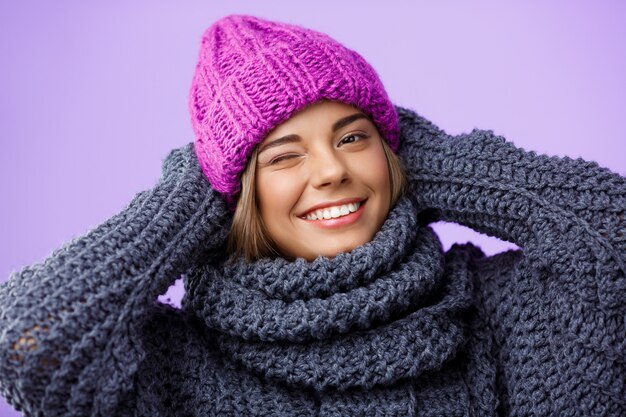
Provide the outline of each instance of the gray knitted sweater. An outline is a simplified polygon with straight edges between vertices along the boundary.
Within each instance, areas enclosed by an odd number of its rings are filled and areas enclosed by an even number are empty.
[[[53,252],[48,258],[12,274],[8,282],[0,286],[0,393],[27,416],[423,416],[626,416],[626,179],[592,162],[547,156],[521,150],[490,131],[477,130],[452,137],[409,109],[398,107],[403,138],[398,153],[407,166],[410,186],[371,242],[333,258],[321,257],[312,262],[266,259],[250,264],[238,259],[227,261],[224,245],[232,215],[205,179],[189,144],[171,152],[163,163],[163,176],[153,188],[139,193],[119,214]],[[429,223],[439,220],[456,222],[516,244],[523,249],[487,257],[473,244],[455,245],[445,254]],[[180,310],[156,303],[155,298],[184,273],[186,293]]]

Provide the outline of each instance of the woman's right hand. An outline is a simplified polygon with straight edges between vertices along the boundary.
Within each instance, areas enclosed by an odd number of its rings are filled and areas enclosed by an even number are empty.
[[[27,266],[12,274],[8,281],[0,285],[0,389],[11,405],[32,415],[39,415],[44,410],[51,415],[63,415],[70,409],[77,415],[91,415],[96,408],[106,415],[116,415],[115,408],[123,397],[133,389],[133,374],[145,354],[144,349],[134,336],[154,310],[157,297],[194,264],[223,258],[232,214],[221,197],[210,185],[201,171],[192,143],[170,152],[163,163],[161,179],[151,189],[138,193],[125,208],[98,226],[58,248],[43,261]]]

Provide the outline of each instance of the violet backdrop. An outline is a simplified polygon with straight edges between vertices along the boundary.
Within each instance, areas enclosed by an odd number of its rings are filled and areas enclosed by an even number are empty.
[[[53,249],[94,227],[124,208],[137,192],[153,187],[160,175],[161,162],[170,150],[194,140],[187,110],[187,96],[203,30],[219,18],[235,12],[298,24],[326,33],[362,55],[376,68],[393,102],[413,109],[453,135],[475,128],[489,129],[529,151],[591,160],[626,176],[626,3],[617,1],[471,2],[367,1],[264,2],[244,1],[118,1],[98,2],[67,0],[62,2],[24,1],[0,3],[0,191],[0,281],[6,280],[11,272],[45,258]],[[474,241],[489,255],[516,246],[453,224],[434,224],[447,250],[454,242]],[[0,417],[20,416],[0,399]],[[175,305],[181,296],[180,285],[171,288],[168,296]]]

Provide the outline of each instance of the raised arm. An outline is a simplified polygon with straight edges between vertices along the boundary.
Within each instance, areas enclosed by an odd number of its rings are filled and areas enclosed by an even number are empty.
[[[143,353],[133,334],[138,325],[150,312],[159,295],[194,262],[206,262],[223,252],[231,215],[222,200],[203,176],[193,150],[193,143],[170,152],[163,164],[163,175],[152,189],[138,193],[123,210],[92,230],[57,249],[42,262],[27,266],[10,276],[8,282],[0,285],[0,392],[13,407],[35,415],[61,415],[71,410],[74,415],[113,415],[114,406],[132,386],[132,376]]]
[[[516,243],[523,251],[511,251],[479,260],[476,265],[476,282],[478,307],[495,340],[501,367],[497,382],[502,404],[522,409],[530,404],[551,414],[558,414],[573,407],[586,415],[622,415],[626,409],[626,194],[626,179],[592,162],[576,159],[544,156],[522,150],[491,131],[474,129],[471,133],[451,136],[410,110],[399,108],[403,136],[399,153],[407,166],[410,196],[422,210],[423,223],[441,220],[459,223],[484,233]]]
[[[462,224],[489,235],[513,242],[522,248],[525,256],[533,260],[536,267],[549,269],[557,273],[575,272],[577,266],[589,268],[589,262],[597,267],[594,271],[586,271],[586,276],[591,276],[602,304],[626,311],[626,179],[595,163],[584,160],[541,155],[521,149],[489,130],[474,129],[471,133],[451,136],[411,110],[398,107],[403,137],[399,154],[407,166],[411,196],[424,211],[427,221],[445,220]]]

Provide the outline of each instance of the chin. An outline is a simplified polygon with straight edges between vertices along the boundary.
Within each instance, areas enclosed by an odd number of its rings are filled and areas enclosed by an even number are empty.
[[[345,244],[334,247],[330,249],[327,248],[320,254],[327,257],[333,257],[341,253],[349,252],[355,249],[363,244],[367,242],[367,241],[362,242],[364,243],[357,243]]]
[[[299,257],[311,261],[321,256],[332,258],[341,253],[349,252],[370,241],[371,237],[360,232],[360,234],[347,237],[326,237],[321,239],[317,239],[317,245],[313,246],[299,246],[296,251],[290,250],[294,247],[288,248],[286,244],[280,252],[289,259],[294,259]]]

